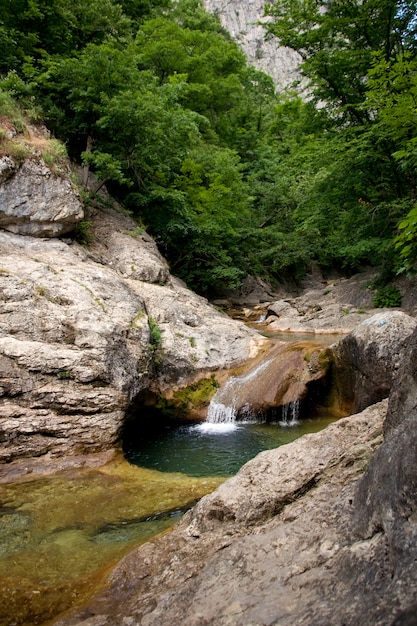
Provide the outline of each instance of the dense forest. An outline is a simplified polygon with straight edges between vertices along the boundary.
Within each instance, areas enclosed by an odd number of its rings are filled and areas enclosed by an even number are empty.
[[[301,58],[302,98],[296,92],[277,93],[270,78],[247,64],[245,56],[222,27],[218,18],[206,12],[200,0],[2,0],[0,7],[0,115],[19,125],[19,113],[36,122],[43,122],[64,145],[72,160],[89,167],[126,209],[153,235],[174,272],[200,293],[211,295],[223,287],[237,287],[248,273],[262,276],[273,282],[289,276],[299,278],[313,264],[351,274],[369,264],[379,269],[381,285],[399,272],[412,272],[417,258],[416,168],[417,164],[417,2],[386,0],[279,0],[266,6],[266,35],[299,52]],[[7,138],[0,136],[0,152],[7,150]]]

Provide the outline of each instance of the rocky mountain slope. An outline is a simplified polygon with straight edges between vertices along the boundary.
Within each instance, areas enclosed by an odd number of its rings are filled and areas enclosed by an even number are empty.
[[[260,23],[263,19],[265,0],[203,0],[206,10],[219,16],[223,26],[229,32],[245,53],[250,64],[269,75],[273,78],[275,84],[279,91],[284,90],[292,85],[299,77],[297,68],[300,60],[298,54],[290,49],[279,45],[276,39],[265,39],[265,30]]]

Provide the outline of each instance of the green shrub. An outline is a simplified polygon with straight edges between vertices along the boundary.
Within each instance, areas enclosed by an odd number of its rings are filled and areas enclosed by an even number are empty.
[[[50,139],[41,150],[42,155],[43,159],[47,165],[51,168],[54,173],[58,174],[62,170],[66,171],[64,170],[68,162],[68,158],[67,151],[65,145],[61,142],[55,139]]]
[[[94,237],[92,230],[92,223],[89,221],[79,221],[74,230],[74,237],[77,242],[82,245],[86,246],[93,241]]]
[[[401,294],[397,287],[393,286],[386,286],[378,289],[374,296],[373,301],[374,306],[378,308],[383,308],[396,307],[401,306],[402,298]]]
[[[160,347],[161,343],[162,336],[161,335],[161,331],[156,321],[151,317],[149,317],[150,341],[150,348],[152,352],[156,352],[159,347]]]

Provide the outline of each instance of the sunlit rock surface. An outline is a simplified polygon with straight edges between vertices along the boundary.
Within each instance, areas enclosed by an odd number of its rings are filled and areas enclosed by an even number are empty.
[[[90,209],[91,243],[85,247],[70,239],[31,237],[0,230],[0,460],[7,461],[20,456],[37,456],[49,452],[56,454],[93,452],[114,446],[120,438],[127,410],[141,391],[151,388],[155,393],[162,393],[172,386],[180,387],[212,372],[240,364],[255,356],[264,340],[256,333],[218,311],[171,276],[166,263],[153,241],[132,219],[109,208]],[[36,172],[33,180],[30,167],[25,187],[37,186]]]
[[[245,53],[250,64],[269,75],[273,78],[275,84],[280,91],[289,87],[300,78],[298,67],[301,58],[296,52],[288,48],[281,46],[276,38],[265,40],[266,31],[261,24],[264,19],[264,7],[266,3],[264,0],[203,0],[206,10],[219,16],[223,26],[229,32]]]

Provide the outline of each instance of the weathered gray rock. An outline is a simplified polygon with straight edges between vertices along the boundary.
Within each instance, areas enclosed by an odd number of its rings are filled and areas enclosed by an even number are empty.
[[[408,355],[404,351],[417,324],[415,319],[399,311],[392,311],[379,313],[366,320],[334,347],[334,362],[335,374],[339,395],[348,408],[352,407],[352,411],[358,411],[388,396],[394,379],[402,362]]]
[[[190,292],[169,276],[166,263],[147,233],[137,233],[137,223],[113,210],[96,211],[90,216],[94,238],[88,249],[70,240],[40,239],[0,231],[0,460],[7,461],[19,456],[91,452],[115,446],[125,423],[127,408],[135,404],[138,394],[149,389],[158,394],[171,387],[186,385],[210,372],[242,363],[254,356],[263,340],[253,331],[221,314],[203,299]],[[161,333],[157,346],[152,336],[151,317]]]
[[[84,215],[82,204],[68,177],[55,175],[41,158],[27,158],[19,168],[9,156],[1,158],[0,165],[0,227],[17,234],[28,235],[38,237],[56,237],[71,231]]]
[[[355,497],[355,533],[365,540],[372,540],[382,532],[387,537],[389,565],[392,573],[391,588],[396,589],[401,610],[395,624],[412,624],[416,616],[415,598],[410,598],[408,591],[410,587],[417,587],[417,570],[415,566],[417,558],[417,390],[416,382],[417,362],[417,330],[412,336],[393,385],[389,401],[387,417],[384,423],[385,442],[375,454],[365,475],[359,484]]]
[[[152,283],[165,284],[171,278],[167,262],[159,252],[152,238],[140,227],[127,216],[114,211],[109,213],[98,209],[92,209],[89,216],[92,221],[92,228],[91,233],[93,240],[89,246],[89,255],[98,262],[107,265],[116,270],[125,278]],[[111,203],[111,197],[107,200]]]
[[[392,389],[389,398],[389,408],[387,417],[384,423],[384,432],[386,436],[402,422],[407,416],[416,414],[417,408],[417,331],[414,332],[405,348],[397,376],[394,381]]]
[[[240,45],[247,57],[251,65],[271,76],[278,88],[282,90],[292,85],[295,81],[300,79],[298,68],[300,57],[295,51],[279,45],[278,40],[265,40],[266,31],[260,22],[265,20],[264,13],[265,0],[204,0],[205,9],[212,13],[218,14],[224,27]]]
[[[18,167],[15,161],[9,156],[2,156],[0,159],[0,184],[2,184],[9,178],[17,171]]]
[[[282,317],[294,317],[299,315],[298,310],[293,307],[288,301],[284,300],[279,300],[272,303],[268,306],[267,311],[267,316],[273,315],[279,318]]]

